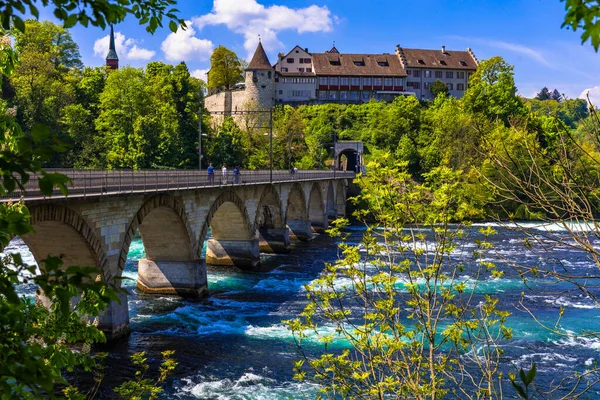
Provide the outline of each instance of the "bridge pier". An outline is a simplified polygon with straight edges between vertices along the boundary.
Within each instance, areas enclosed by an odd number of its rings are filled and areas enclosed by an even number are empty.
[[[202,260],[186,261],[156,261],[145,259],[141,259],[138,263],[138,273],[137,288],[142,292],[150,294],[163,294],[178,295],[186,297],[203,297],[208,294],[206,265]]]
[[[260,252],[267,253],[290,253],[290,232],[288,228],[259,228],[259,246]]]
[[[307,241],[312,238],[312,234],[311,221],[307,220],[288,220],[287,225],[290,231],[290,238],[295,239],[293,240]]]
[[[98,327],[105,335],[107,341],[113,341],[128,335],[130,330],[129,327],[129,320],[127,296],[127,293],[119,293],[120,303],[115,301],[111,301],[107,308],[98,315]]]
[[[206,263],[211,265],[230,266],[234,266],[241,269],[250,270],[256,270],[260,268],[260,260],[259,239],[241,240],[224,240],[210,239],[207,241],[206,258]]]
[[[310,224],[311,224],[312,232],[318,233],[323,234],[321,233],[325,233],[326,229],[328,229],[328,217],[325,215],[323,215],[323,218],[316,219],[311,221]]]

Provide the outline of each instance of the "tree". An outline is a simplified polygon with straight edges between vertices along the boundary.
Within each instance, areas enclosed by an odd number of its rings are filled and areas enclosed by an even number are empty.
[[[440,95],[441,94],[445,96],[447,96],[449,90],[447,84],[442,81],[438,79],[437,79],[431,84],[430,89],[431,93],[436,97]]]
[[[557,89],[554,89],[554,90],[551,95],[551,99],[556,101],[561,102],[563,100],[563,96],[559,93]]]
[[[482,114],[489,120],[493,121],[498,119],[507,124],[511,118],[526,116],[526,109],[517,95],[517,89],[514,82],[514,78],[513,67],[507,63],[500,57],[496,56],[479,63],[477,70],[471,77],[469,81],[469,86],[462,100],[465,107],[468,111],[478,114]]]
[[[232,117],[226,117],[223,122],[216,131],[215,135],[208,144],[210,157],[210,161],[217,167],[223,164],[227,164],[231,168],[235,166],[239,166],[244,165],[246,156],[243,144],[244,139],[243,134],[239,128],[235,123]]]
[[[481,239],[471,255],[464,257],[454,251],[469,235],[467,226],[449,224],[449,220],[463,220],[469,207],[457,179],[459,174],[443,167],[431,172],[424,184],[415,183],[400,165],[386,167],[372,161],[368,166],[368,177],[356,179],[362,190],[355,200],[363,206],[354,215],[365,223],[367,230],[359,244],[345,243],[341,229],[332,229],[332,235],[343,238],[340,247],[341,258],[334,264],[328,264],[322,276],[306,287],[309,302],[298,318],[287,322],[299,348],[301,358],[295,365],[295,379],[317,383],[327,398],[381,399],[392,398],[437,399],[447,395],[459,398],[500,398],[502,394],[500,366],[502,354],[500,343],[511,338],[512,331],[504,325],[509,313],[495,308],[498,301],[492,294],[477,295],[478,285],[485,276],[498,277],[502,275],[492,263],[483,260],[485,252],[491,245],[486,239],[495,232],[489,228],[481,230]],[[348,344],[339,351],[328,346],[335,338]],[[308,346],[321,351],[314,357],[304,351]],[[471,278],[466,281],[457,276],[465,274]]]
[[[535,99],[540,100],[548,100],[552,97],[551,96],[549,89],[546,87],[545,87],[536,95]]]
[[[208,74],[208,89],[220,89],[231,90],[235,84],[244,81],[242,63],[236,53],[223,46],[218,46],[212,53],[210,60],[211,67]]]
[[[565,2],[566,13],[562,28],[567,27],[573,29],[573,31],[582,30],[581,38],[583,44],[589,39],[596,52],[600,46],[600,0],[560,0]]]
[[[142,25],[146,25],[146,30],[151,33],[155,32],[165,18],[169,20],[169,27],[172,32],[176,32],[179,27],[185,28],[185,21],[177,16],[178,10],[170,7],[176,4],[176,0],[119,0],[115,2],[109,2],[101,0],[5,0],[0,15],[0,25],[5,30],[9,30],[13,26],[21,32],[26,31],[22,16],[28,13],[39,19],[38,4],[50,8],[57,19],[63,23],[65,28],[70,28],[79,23],[85,27],[89,25],[105,28],[110,24],[115,24],[121,22],[129,15],[133,15]]]

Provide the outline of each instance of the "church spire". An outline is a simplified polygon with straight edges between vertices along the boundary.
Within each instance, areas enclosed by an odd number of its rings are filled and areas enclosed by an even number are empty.
[[[118,69],[119,65],[119,60],[116,51],[113,26],[111,23],[110,40],[109,45],[109,49],[108,53],[106,57],[106,66],[107,66],[111,69]]]

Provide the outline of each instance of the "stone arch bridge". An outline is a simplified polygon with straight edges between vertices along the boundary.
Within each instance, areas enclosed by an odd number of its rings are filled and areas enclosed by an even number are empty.
[[[60,196],[45,198],[37,192],[37,180],[33,176],[24,193],[14,193],[13,198],[23,197],[28,206],[35,231],[22,237],[38,263],[49,255],[61,256],[65,266],[97,266],[106,282],[119,282],[132,239],[139,231],[147,257],[139,261],[137,288],[147,293],[204,296],[207,292],[207,264],[232,266],[251,271],[261,270],[260,252],[290,252],[290,240],[309,240],[313,232],[322,232],[328,227],[328,219],[345,215],[346,187],[353,174],[336,171],[301,171],[291,174],[286,171],[242,171],[235,184],[231,178],[225,183],[219,174],[212,179],[197,171],[144,171],[140,172],[60,171],[71,177],[72,185],[68,197]],[[100,317],[100,326],[109,339],[127,334],[129,324],[127,294],[122,294],[121,304],[114,302]],[[206,257],[201,255],[206,240]]]

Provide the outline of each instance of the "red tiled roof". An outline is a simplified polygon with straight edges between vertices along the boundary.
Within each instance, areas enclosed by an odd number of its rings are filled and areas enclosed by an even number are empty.
[[[271,70],[273,69],[269,61],[261,42],[260,41],[255,52],[252,59],[248,65],[247,70]]]
[[[463,51],[445,50],[443,53],[442,50],[431,50],[415,49],[399,48],[400,56],[404,55],[406,61],[405,68],[409,67],[457,69],[475,70],[477,67],[477,63],[468,51]]]
[[[402,77],[407,75],[402,66],[397,55],[393,54],[340,54],[339,53],[312,53],[313,59],[314,70],[317,75],[364,76],[362,75],[375,76],[395,76]]]

